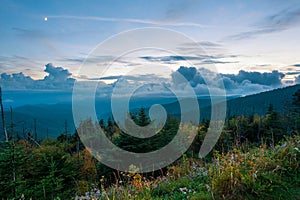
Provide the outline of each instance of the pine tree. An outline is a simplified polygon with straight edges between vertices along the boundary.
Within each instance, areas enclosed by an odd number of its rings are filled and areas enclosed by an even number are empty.
[[[150,122],[150,120],[146,113],[145,108],[141,108],[139,112],[137,118],[138,119],[137,123],[138,121],[137,125],[142,126],[142,127],[148,125]]]
[[[300,123],[300,89],[296,91],[293,95],[292,104],[293,104],[294,112],[293,110],[294,120],[294,127],[295,131],[300,131],[300,128],[298,124]]]
[[[293,101],[292,102],[295,107],[296,111],[296,112],[300,113],[300,89],[296,91],[293,95],[293,100],[292,98]]]

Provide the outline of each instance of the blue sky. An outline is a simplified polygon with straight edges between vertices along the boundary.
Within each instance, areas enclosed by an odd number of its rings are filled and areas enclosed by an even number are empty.
[[[205,54],[201,52],[197,53],[193,52],[193,46],[188,44],[182,44],[181,49],[186,54],[190,49],[191,53],[187,59],[198,60],[196,68],[201,68],[203,64],[216,66],[219,72],[223,74],[238,74],[240,70],[262,72],[270,72],[277,70],[284,74],[280,79],[293,81],[300,73],[300,36],[300,2],[296,0],[255,0],[243,1],[235,0],[213,1],[195,1],[191,0],[183,1],[141,1],[137,0],[127,1],[93,1],[73,0],[61,1],[57,0],[25,1],[2,0],[0,10],[0,73],[12,74],[21,72],[33,80],[40,80],[39,85],[48,75],[47,81],[52,80],[49,71],[45,71],[45,65],[49,63],[62,67],[56,71],[68,70],[70,77],[63,76],[62,81],[77,79],[79,68],[86,57],[97,45],[113,35],[135,28],[154,27],[166,28],[181,32],[191,38],[207,50]],[[152,55],[147,52],[139,55],[138,60],[132,60],[131,66],[139,62],[166,63],[174,66],[174,69],[179,68],[182,61],[173,55]],[[116,70],[107,76],[119,75]],[[22,82],[25,78],[20,78],[16,81]],[[203,59],[204,54],[211,57]],[[56,79],[61,76],[57,75]]]

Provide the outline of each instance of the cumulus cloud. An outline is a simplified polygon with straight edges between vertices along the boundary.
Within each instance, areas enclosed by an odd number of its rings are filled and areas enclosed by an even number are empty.
[[[234,81],[238,83],[242,83],[245,80],[247,80],[254,84],[266,85],[271,86],[276,86],[281,85],[281,80],[284,76],[284,74],[279,72],[276,70],[272,71],[271,73],[267,72],[262,73],[258,72],[249,72],[242,70],[241,69],[237,75],[231,74],[223,74],[222,76],[228,77],[229,78]]]
[[[31,90],[37,89],[42,90],[47,90],[51,89],[60,90],[67,90],[72,89],[75,79],[69,77],[72,75],[68,70],[64,69],[61,67],[55,67],[51,62],[44,66],[46,67],[44,71],[49,74],[42,79],[38,80],[34,80],[29,76],[24,75],[22,72],[20,73],[9,74],[3,73],[0,76],[0,85],[4,88],[2,89],[11,90],[20,90],[24,89]]]
[[[64,69],[61,67],[55,67],[51,62],[44,66],[46,66],[45,72],[49,74],[43,78],[45,79],[38,81],[39,85],[45,88],[54,89],[71,89],[73,86],[75,79],[69,77],[72,75],[68,70]]]
[[[184,89],[184,85],[183,81],[179,82],[176,78],[176,73],[180,73],[188,82],[194,89],[198,95],[208,95],[208,84],[210,90],[220,90],[224,87],[227,94],[241,95],[245,95],[257,93],[276,88],[282,86],[281,80],[284,76],[284,74],[277,71],[267,72],[262,73],[258,72],[247,72],[242,70],[237,74],[217,74],[207,69],[203,68],[197,69],[194,67],[185,67],[181,66],[177,71],[172,74],[172,83],[179,86]]]
[[[34,81],[31,77],[27,76],[25,76],[22,72],[9,75],[11,74],[2,73],[0,77],[0,81],[1,87],[2,85],[4,89],[27,89],[27,86],[30,85],[34,85]]]
[[[155,94],[166,95],[170,94],[169,87],[175,88],[178,91],[185,92],[188,86],[192,86],[197,95],[209,95],[209,91],[221,91],[224,86],[227,94],[238,95],[247,95],[273,89],[282,86],[283,73],[276,71],[260,73],[261,72],[249,72],[241,70],[238,74],[218,74],[206,68],[199,68],[181,66],[179,69],[171,74],[171,79],[159,77],[154,75],[126,76],[112,76],[94,80],[87,78],[87,84],[91,81],[100,81],[98,84],[97,96],[110,96],[117,84],[122,87],[120,91],[127,94],[131,87],[143,86],[138,92],[144,95]],[[71,91],[74,85],[75,79],[71,78],[71,74],[68,70],[61,67],[57,67],[50,63],[45,66],[45,71],[47,74],[43,79],[35,80],[21,73],[10,74],[2,73],[0,76],[0,85],[6,90],[50,90]],[[117,81],[111,84],[106,84],[101,81],[114,79]],[[300,83],[300,76],[298,76],[295,82]],[[185,79],[184,81],[178,74],[181,74]],[[159,83],[160,87],[151,83]],[[149,82],[151,84],[144,85]]]
[[[182,75],[183,75],[186,80],[189,81],[193,80],[193,79],[195,76],[197,72],[196,68],[194,67],[185,67],[181,66],[177,71],[178,72]],[[177,80],[178,79],[174,79],[175,83]],[[175,78],[174,73],[172,77]]]
[[[46,66],[46,69],[44,71],[48,73],[49,75],[44,78],[46,80],[50,80],[56,82],[62,81],[66,81],[68,78],[68,77],[72,75],[68,70],[64,69],[61,67],[55,67],[52,63],[48,63]]]

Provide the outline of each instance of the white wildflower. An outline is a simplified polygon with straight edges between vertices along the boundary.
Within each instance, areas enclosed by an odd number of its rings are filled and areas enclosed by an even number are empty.
[[[187,194],[188,190],[186,187],[182,187],[184,188],[179,188],[179,189],[183,194]]]
[[[280,146],[283,148],[287,146],[287,145],[286,141],[285,143]]]
[[[206,185],[206,189],[209,191],[210,191],[210,187],[207,183]]]

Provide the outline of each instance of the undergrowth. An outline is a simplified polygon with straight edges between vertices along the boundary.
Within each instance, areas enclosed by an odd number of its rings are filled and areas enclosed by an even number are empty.
[[[206,163],[201,159],[194,159],[183,156],[179,163],[173,166],[169,167],[166,175],[155,178],[147,178],[138,173],[138,169],[130,173],[122,173],[120,178],[115,184],[108,188],[102,188],[102,195],[101,199],[113,200],[114,199],[122,199],[126,200],[133,199],[155,199],[159,200],[164,199],[189,199],[193,200],[198,199],[292,199],[300,199],[300,168],[299,164],[300,154],[300,136],[293,136],[286,139],[274,147],[267,147],[265,144],[261,146],[247,149],[243,148],[236,148],[226,153],[214,152],[212,162]]]

